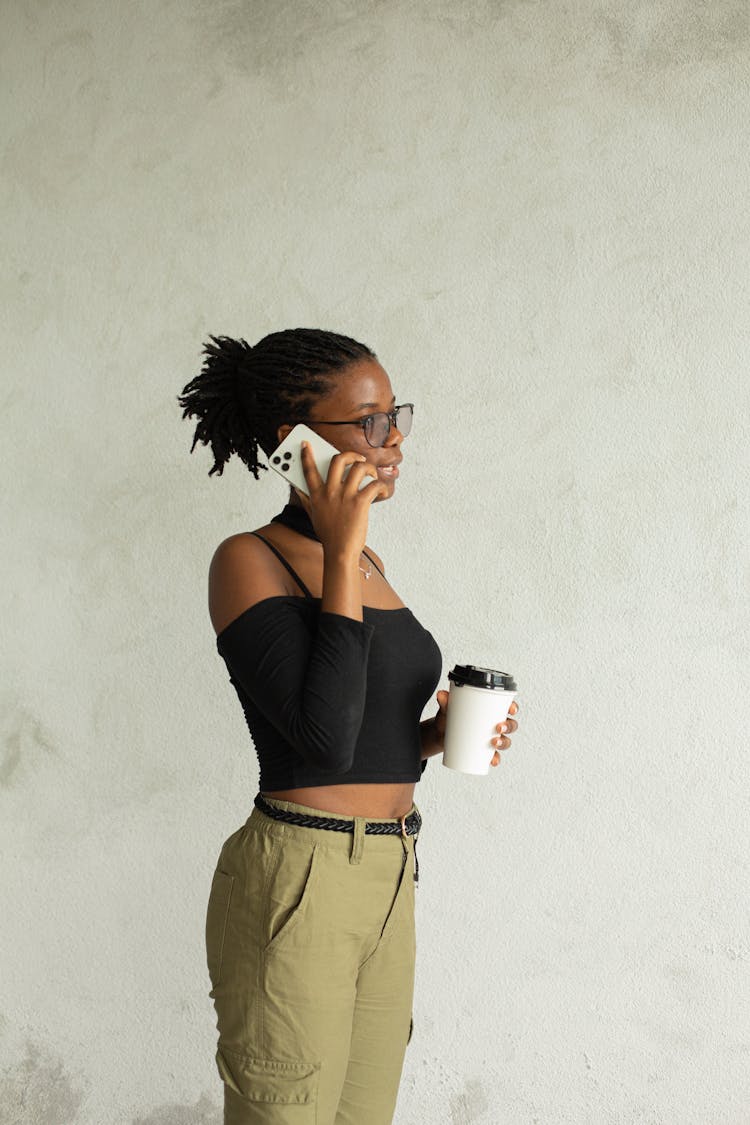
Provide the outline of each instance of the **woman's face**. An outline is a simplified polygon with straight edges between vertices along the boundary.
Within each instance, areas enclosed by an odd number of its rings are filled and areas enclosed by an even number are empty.
[[[369,463],[378,469],[378,479],[388,485],[388,492],[376,501],[390,498],[393,494],[402,456],[400,448],[403,438],[401,432],[392,426],[383,446],[374,448],[367,441],[363,428],[357,421],[373,413],[392,411],[396,403],[388,375],[375,359],[365,359],[353,364],[338,374],[332,391],[318,399],[308,413],[308,425],[340,451],[355,451],[364,455]],[[284,425],[278,428],[279,443],[291,431],[291,425]],[[349,421],[352,425],[325,425],[326,421]]]

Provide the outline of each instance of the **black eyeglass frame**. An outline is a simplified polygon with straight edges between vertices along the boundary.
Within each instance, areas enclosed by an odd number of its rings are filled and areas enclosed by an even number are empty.
[[[298,422],[303,422],[310,425],[358,425],[362,427],[365,438],[370,446],[374,448],[382,448],[390,436],[391,428],[398,428],[398,415],[401,410],[408,407],[411,411],[411,421],[413,421],[414,403],[405,403],[394,407],[392,411],[382,411],[374,412],[361,418],[342,421],[332,421],[316,419],[298,419]],[[389,428],[382,441],[379,445],[374,445],[368,438],[366,429],[368,421],[379,416],[386,416],[389,421]],[[411,423],[408,432],[402,436],[407,436],[411,429]]]

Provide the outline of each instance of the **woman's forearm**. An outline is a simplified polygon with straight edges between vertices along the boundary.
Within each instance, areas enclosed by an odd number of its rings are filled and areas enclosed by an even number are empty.
[[[359,554],[350,553],[330,554],[325,553],[324,558],[324,566],[321,611],[334,613],[360,621],[363,621],[361,589],[361,581],[359,571]]]

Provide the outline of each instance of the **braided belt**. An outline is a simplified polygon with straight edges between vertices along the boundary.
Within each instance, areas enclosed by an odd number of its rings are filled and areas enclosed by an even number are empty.
[[[330,817],[312,816],[289,810],[283,810],[270,805],[259,792],[254,799],[255,806],[270,817],[300,826],[352,833],[354,829],[353,821]],[[378,835],[399,835],[410,836],[418,834],[422,821],[419,813],[416,809],[405,817],[386,822],[376,821],[367,821],[365,825],[365,834]]]
[[[352,833],[354,832],[354,821],[331,817],[313,816],[289,810],[279,809],[268,803],[259,792],[254,799],[254,806],[271,818],[304,827]],[[364,831],[366,835],[381,835],[418,836],[422,821],[421,815],[415,810],[404,817],[388,821],[366,821]],[[415,840],[415,882],[418,881],[418,862],[416,856],[416,838]]]

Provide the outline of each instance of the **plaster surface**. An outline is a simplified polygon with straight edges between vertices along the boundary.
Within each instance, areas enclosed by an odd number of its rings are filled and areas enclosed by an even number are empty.
[[[279,480],[254,481],[237,462],[218,480],[175,404],[209,333],[258,338],[283,326],[323,326],[365,340],[388,369],[398,398],[418,404],[395,499],[373,511],[370,538],[400,595],[440,642],[446,671],[464,661],[507,668],[519,682],[520,727],[500,767],[485,779],[461,777],[432,762],[416,794],[422,811],[415,1018],[394,1125],[746,1125],[750,1121],[749,702],[748,324],[750,32],[746,2],[472,0],[315,2],[20,0],[2,5],[3,376],[3,645],[0,696],[0,850],[2,854],[0,1117],[2,1125],[220,1125],[220,1098],[202,921],[219,845],[246,817],[258,782],[254,755],[205,610],[207,562],[223,537],[265,523],[285,502]]]

